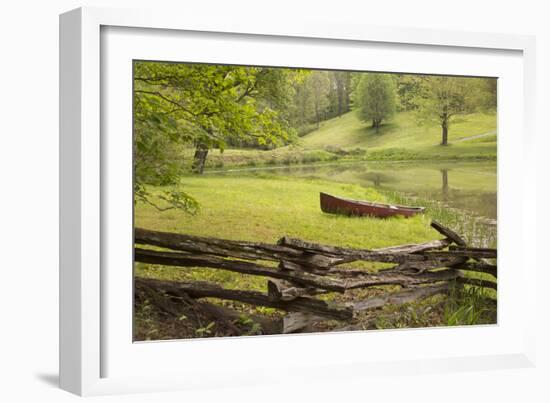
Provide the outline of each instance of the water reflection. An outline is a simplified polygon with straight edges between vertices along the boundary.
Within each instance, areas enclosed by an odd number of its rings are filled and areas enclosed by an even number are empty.
[[[492,219],[496,219],[497,214],[496,207],[497,194],[496,189],[496,164],[492,162],[454,163],[438,163],[365,163],[322,165],[277,167],[234,171],[228,173],[237,174],[262,174],[266,172],[288,176],[306,177],[348,183],[352,183],[386,189],[429,200],[441,201],[451,207],[469,211],[477,215]]]

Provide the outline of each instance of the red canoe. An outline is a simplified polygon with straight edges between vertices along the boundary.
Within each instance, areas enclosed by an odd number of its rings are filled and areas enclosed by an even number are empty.
[[[424,211],[425,207],[413,207],[375,203],[367,201],[354,200],[342,198],[320,192],[320,202],[321,210],[326,213],[361,216],[373,216],[383,218],[398,215],[409,217]]]

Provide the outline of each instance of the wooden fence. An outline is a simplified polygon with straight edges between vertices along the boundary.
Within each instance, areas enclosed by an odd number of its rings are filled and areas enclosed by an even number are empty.
[[[313,243],[294,238],[284,237],[274,244],[227,240],[147,230],[135,228],[135,243],[141,247],[135,247],[135,261],[139,262],[184,268],[189,267],[200,267],[266,277],[266,292],[226,289],[216,284],[207,282],[176,282],[139,277],[135,278],[136,290],[147,294],[154,303],[167,309],[167,298],[182,297],[195,299],[216,298],[243,302],[249,304],[274,308],[288,312],[282,322],[280,333],[288,333],[298,331],[316,320],[333,319],[346,322],[351,320],[357,312],[379,308],[387,304],[397,305],[407,303],[448,292],[452,283],[465,284],[496,289],[497,266],[487,259],[497,259],[497,250],[469,247],[461,236],[435,221],[430,225],[445,237],[425,243],[403,245],[373,250],[354,249]],[[402,289],[349,303],[335,303],[314,297],[331,292],[344,293],[349,290],[389,285],[398,286]],[[391,267],[373,272],[357,264],[352,267],[346,266],[353,262],[373,262],[390,263]],[[465,276],[465,270],[490,274],[496,281],[475,279]],[[153,250],[144,246],[154,246],[169,250]],[[277,262],[270,265],[265,262]]]

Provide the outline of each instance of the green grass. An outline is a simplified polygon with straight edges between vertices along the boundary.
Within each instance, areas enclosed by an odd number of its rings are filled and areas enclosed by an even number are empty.
[[[497,139],[497,135],[495,134],[491,134],[486,136],[476,138],[466,139],[463,141],[471,144],[474,143],[496,143]]]
[[[365,188],[358,185],[341,184],[327,181],[265,176],[259,177],[209,176],[185,177],[183,188],[197,199],[201,206],[200,212],[195,217],[175,210],[161,212],[147,205],[137,204],[135,211],[135,225],[143,228],[212,237],[273,243],[285,235],[322,243],[361,248],[376,248],[414,242],[420,242],[438,238],[439,234],[430,228],[428,217],[421,215],[408,219],[398,217],[382,220],[368,217],[358,218],[324,214],[319,208],[319,192],[323,191],[353,198],[377,201],[387,201],[386,197],[371,188]],[[226,287],[265,290],[265,278],[250,276],[218,270],[200,269],[183,270],[160,266],[137,264],[138,275],[169,279],[217,281]],[[374,268],[380,266],[373,263],[370,267]],[[157,188],[152,191],[159,191],[163,189]]]
[[[321,243],[367,249],[427,241],[440,238],[440,234],[428,226],[432,217],[446,223],[455,218],[448,210],[430,206],[426,214],[410,218],[396,217],[388,219],[379,219],[367,217],[348,217],[321,213],[319,206],[319,192],[323,191],[352,198],[386,202],[411,202],[399,194],[362,186],[314,178],[286,177],[262,173],[254,175],[231,175],[215,174],[185,177],[181,187],[195,197],[201,205],[200,213],[193,216],[174,210],[160,212],[149,205],[137,204],[135,210],[135,226],[150,229],[229,239],[274,243],[281,237],[285,235]],[[402,307],[385,307],[380,314],[382,319],[376,326],[380,328],[494,323],[495,310],[486,297],[496,297],[495,293],[483,294],[470,287],[464,293],[454,295],[448,300],[441,296]],[[265,292],[266,282],[264,277],[245,275],[222,270],[215,270],[204,268],[179,268],[138,263],[136,267],[136,275],[170,280],[191,281],[211,281],[228,288],[253,290]],[[238,309],[245,313],[275,314],[273,309],[238,304]],[[376,289],[358,290],[356,298],[366,297],[381,291]],[[352,296],[328,293],[322,299],[344,300]],[[375,269],[388,266],[378,263],[360,262],[361,267]],[[158,322],[138,325],[144,329],[157,329]],[[235,303],[224,301],[215,301],[221,304],[236,307]],[[162,192],[165,188],[151,187],[153,193]],[[485,278],[490,275],[473,274],[474,278]],[[382,320],[386,314],[391,314],[392,320]],[[149,320],[149,314],[145,311],[144,318]],[[157,334],[145,336],[157,339]]]
[[[444,148],[439,146],[441,139],[441,129],[437,124],[425,125],[419,125],[413,112],[402,112],[397,114],[388,122],[382,125],[379,134],[367,124],[360,121],[356,113],[352,111],[339,118],[335,118],[324,122],[321,128],[303,137],[301,142],[306,149],[321,148],[328,144],[336,145],[344,148],[351,147],[359,147],[376,150],[389,149],[400,149],[404,148],[419,151],[433,150],[433,147]],[[490,132],[496,130],[496,115],[475,113],[465,116],[451,126],[449,133],[449,143],[464,137]],[[463,144],[458,148],[464,148]],[[453,145],[458,146],[460,142]]]
[[[496,114],[486,114],[478,113],[465,116],[451,126],[449,134],[449,145],[440,147],[441,129],[437,124],[419,125],[413,112],[402,112],[395,115],[391,121],[385,123],[378,134],[367,124],[359,120],[356,113],[352,111],[340,117],[331,119],[322,123],[320,128],[299,139],[296,144],[270,150],[240,149],[212,150],[207,158],[206,168],[216,170],[239,167],[282,166],[300,164],[311,164],[354,160],[387,161],[436,160],[496,160],[497,134],[492,134],[479,138],[462,140],[467,137],[494,132],[496,128]],[[193,153],[193,149],[182,149],[182,159],[190,167]]]
[[[443,313],[443,323],[448,326],[458,326],[496,323],[496,307],[495,292],[491,290],[474,287],[453,287],[449,296],[445,302]],[[494,281],[494,277],[489,279]]]
[[[386,197],[371,188],[367,188],[357,185],[343,184],[320,180],[289,178],[265,175],[252,177],[216,175],[185,177],[183,188],[197,199],[201,206],[200,214],[192,216],[173,210],[160,213],[150,206],[137,204],[135,218],[136,226],[147,228],[223,238],[269,242],[275,242],[284,235],[333,244],[352,247],[372,248],[381,247],[407,242],[432,239],[438,234],[429,228],[427,217],[419,216],[411,219],[395,218],[383,220],[372,218],[357,218],[325,214],[319,209],[319,192],[323,191],[353,198],[377,201],[385,201]]]

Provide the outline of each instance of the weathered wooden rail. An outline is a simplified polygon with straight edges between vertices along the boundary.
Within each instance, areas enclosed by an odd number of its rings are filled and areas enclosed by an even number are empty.
[[[314,320],[329,319],[348,321],[358,312],[382,307],[387,304],[398,305],[449,292],[452,283],[496,289],[497,266],[487,261],[497,258],[497,250],[468,247],[463,238],[452,230],[436,222],[432,222],[431,226],[446,238],[423,243],[403,245],[373,250],[347,248],[314,243],[294,238],[284,237],[274,244],[227,240],[148,230],[139,228],[135,229],[135,256],[135,261],[181,268],[200,267],[266,277],[266,292],[225,289],[216,284],[204,282],[178,282],[136,277],[135,282],[136,290],[150,296],[157,293],[152,299],[162,308],[162,298],[216,298],[275,308],[289,313],[283,320],[281,332],[285,333],[298,331]],[[319,299],[314,296],[331,292],[344,293],[350,290],[381,286],[400,286],[402,290],[395,292],[388,292],[356,302],[339,304]],[[392,267],[374,271],[368,267],[362,267],[355,262],[376,262],[392,264]],[[468,277],[464,272],[474,272],[490,274],[496,281]]]

